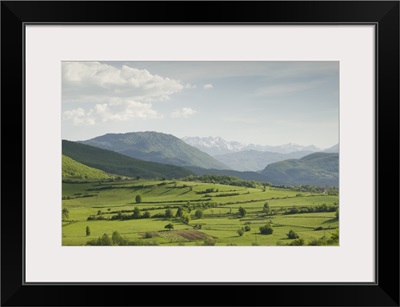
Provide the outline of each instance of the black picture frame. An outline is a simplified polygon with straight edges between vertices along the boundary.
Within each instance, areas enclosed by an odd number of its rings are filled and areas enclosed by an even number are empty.
[[[2,1],[1,6],[1,197],[1,306],[171,306],[399,306],[399,1],[258,1],[252,2],[230,1],[189,1],[185,2],[125,1],[90,1],[86,2],[70,1]],[[371,284],[333,283],[310,284],[268,283],[175,283],[119,284],[102,283],[94,284],[24,284],[24,243],[23,239],[24,219],[23,213],[25,184],[24,171],[25,145],[24,113],[24,24],[33,22],[47,24],[100,24],[107,23],[216,24],[371,24],[376,26],[376,235],[376,282]]]

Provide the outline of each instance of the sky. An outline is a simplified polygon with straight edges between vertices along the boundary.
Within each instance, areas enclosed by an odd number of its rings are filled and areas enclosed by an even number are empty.
[[[190,62],[176,61],[128,62],[62,62],[62,138],[74,141],[85,140],[108,133],[122,133],[142,131],[155,131],[174,135],[180,138],[185,136],[214,137],[218,136],[228,141],[237,141],[248,144],[277,145],[292,143],[306,146],[311,144],[323,149],[330,147],[338,143],[339,133],[339,61],[309,61],[305,62],[289,61],[282,62],[272,61],[194,61]]]

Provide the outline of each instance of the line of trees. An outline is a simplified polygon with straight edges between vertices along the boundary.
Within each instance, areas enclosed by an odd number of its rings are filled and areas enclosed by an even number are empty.
[[[213,184],[217,183],[227,185],[238,186],[242,187],[255,188],[260,185],[260,183],[256,181],[250,180],[242,180],[236,177],[232,176],[221,175],[205,174],[206,175],[196,176],[191,175],[182,179],[182,180],[187,181],[198,181],[206,183],[213,183]]]
[[[300,207],[294,206],[290,208],[285,210],[283,214],[287,214],[285,215],[292,214],[306,213],[325,212],[336,212],[338,209],[338,205],[334,204],[332,205],[328,205],[324,203],[325,204],[314,206],[304,206]]]

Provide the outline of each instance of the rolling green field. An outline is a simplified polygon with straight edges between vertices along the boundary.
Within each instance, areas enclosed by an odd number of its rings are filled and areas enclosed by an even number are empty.
[[[193,181],[157,180],[127,180],[75,180],[63,181],[62,210],[62,246],[91,245],[156,245],[160,246],[177,245],[195,246],[210,245],[223,246],[234,245],[241,246],[264,245],[272,246],[279,245],[338,245],[339,222],[337,212],[339,204],[338,196],[321,193],[300,192],[289,189],[259,186],[255,188]],[[267,225],[273,234],[262,234],[259,228]],[[287,236],[291,229],[294,233],[291,239]]]

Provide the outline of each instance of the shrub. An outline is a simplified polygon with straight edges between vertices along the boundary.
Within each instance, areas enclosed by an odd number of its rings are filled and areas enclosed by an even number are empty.
[[[293,206],[293,207],[284,213],[288,214],[295,214],[299,213],[299,209]]]
[[[186,224],[189,224],[190,222],[190,217],[189,213],[183,213],[183,214],[181,218],[182,222]]]
[[[259,229],[261,234],[263,234],[268,235],[273,233],[273,229],[271,225],[269,224],[264,225],[266,226],[261,226]]]
[[[144,235],[144,238],[152,238],[153,237],[152,233],[148,232],[147,231]]]
[[[216,240],[215,239],[211,237],[207,237],[204,241],[203,245],[206,246],[215,246],[216,242]]]
[[[286,235],[287,235],[289,239],[296,239],[300,237],[296,234],[296,232],[291,229]]]
[[[328,239],[327,241],[326,237],[322,237],[318,239],[314,239],[310,241],[308,245],[311,246],[323,246],[328,244]]]
[[[90,228],[88,225],[86,228],[86,236],[90,236],[91,233]]]
[[[136,195],[135,200],[136,203],[141,203],[142,199],[141,195]]]
[[[145,211],[143,215],[142,214],[142,218],[150,218],[151,216],[150,212],[149,211]]]
[[[293,241],[288,245],[292,246],[303,246],[304,244],[304,240],[301,238],[299,238]]]
[[[166,209],[165,213],[165,217],[168,219],[172,218],[173,216],[172,210],[170,209]]]
[[[240,229],[238,229],[237,232],[239,236],[243,236],[243,235],[245,232],[246,231],[242,228]]]
[[[174,225],[171,223],[170,223],[164,226],[166,227],[163,228],[170,230],[174,229]]]
[[[183,211],[181,207],[179,207],[176,213],[175,217],[181,217],[183,213]]]
[[[132,218],[135,219],[139,219],[140,217],[140,209],[137,207],[135,207],[133,211]]]
[[[62,220],[68,220],[69,218],[69,210],[67,208],[63,208],[62,211]]]
[[[122,246],[127,244],[127,241],[122,237],[118,231],[114,231],[112,235],[112,239],[111,237],[112,243],[113,245],[117,245]]]
[[[195,217],[200,219],[200,218],[204,217],[202,216],[204,215],[202,210],[199,209],[195,211]]]
[[[267,214],[271,213],[270,212],[269,202],[268,204],[268,202],[265,202],[263,208],[263,212]]]
[[[244,227],[245,232],[246,231],[247,232],[251,230],[251,227],[247,225]]]
[[[245,208],[241,207],[239,207],[238,212],[239,212],[239,216],[244,217],[246,216],[246,212]]]
[[[100,238],[100,242],[101,244],[99,245],[106,246],[110,246],[112,245],[112,241],[110,237],[106,234],[104,233],[102,237]]]
[[[337,230],[335,233],[331,234],[331,238],[327,240],[327,244],[334,245],[332,244],[337,244],[339,241],[339,233]]]

